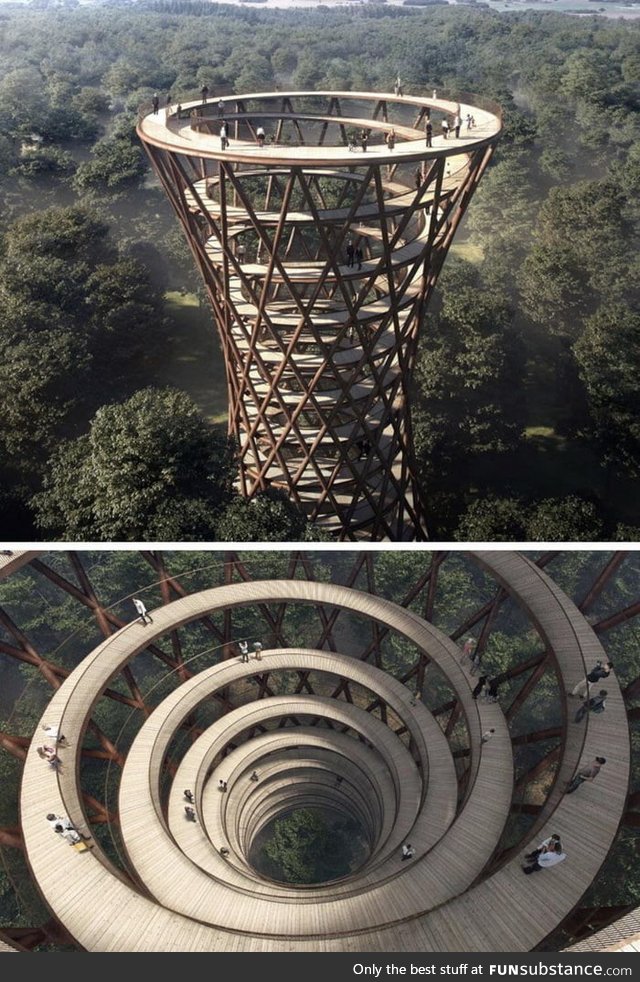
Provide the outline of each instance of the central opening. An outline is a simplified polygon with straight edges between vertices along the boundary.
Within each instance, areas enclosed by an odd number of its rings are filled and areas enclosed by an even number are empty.
[[[290,809],[268,823],[255,838],[250,851],[250,862],[258,873],[276,881],[294,884],[319,884],[345,876],[357,870],[368,858],[369,848],[363,827],[358,820],[330,808],[302,807]]]

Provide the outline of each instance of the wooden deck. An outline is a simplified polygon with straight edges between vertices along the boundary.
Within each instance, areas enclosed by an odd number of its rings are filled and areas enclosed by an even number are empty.
[[[260,100],[263,106],[250,112],[238,111],[236,97],[223,98],[229,141],[228,149],[221,151],[217,110],[218,97],[212,97],[205,106],[198,100],[183,104],[179,119],[176,104],[162,109],[156,114],[149,112],[140,120],[138,130],[146,143],[177,153],[250,164],[274,166],[295,164],[300,166],[325,168],[334,165],[353,165],[361,159],[392,164],[432,158],[454,156],[462,150],[487,145],[501,132],[502,122],[497,114],[469,104],[459,104],[446,100],[413,96],[397,97],[392,94],[363,92],[296,92],[258,93],[243,95],[240,101]],[[337,125],[370,130],[370,140],[367,151],[349,151],[346,145],[282,145],[267,143],[261,149],[253,139],[235,139],[231,127],[237,122],[251,125],[261,121],[274,123],[279,119]],[[423,124],[418,128],[365,116],[342,116],[319,113],[281,111],[275,104],[287,99],[324,98],[358,101],[373,108],[380,101],[386,101],[391,110],[411,107],[418,112],[428,108],[433,114],[433,147],[427,151]],[[469,132],[464,123],[459,139],[442,137],[440,119],[454,115],[459,105],[462,119],[469,114],[474,116],[477,125]],[[215,132],[209,133],[191,127],[189,113],[200,110],[206,114],[198,124],[209,123]],[[393,127],[398,137],[394,150],[390,152],[383,138]]]
[[[628,730],[621,694],[613,675],[607,679],[607,712],[568,726],[559,777],[531,843],[552,831],[562,834],[568,859],[542,876],[524,877],[517,858],[482,880],[484,868],[504,825],[511,796],[512,764],[508,728],[498,705],[475,704],[457,646],[417,615],[371,595],[328,584],[305,581],[257,581],[203,591],[153,611],[153,625],[130,624],[102,644],[79,665],[54,695],[45,717],[60,719],[71,746],[62,751],[64,766],[58,774],[43,765],[32,745],[25,764],[21,800],[22,820],[28,859],[45,899],[79,943],[91,951],[198,950],[518,951],[533,948],[571,910],[597,873],[615,836],[626,796],[629,762]],[[50,810],[85,821],[75,778],[83,732],[96,697],[115,673],[151,641],[173,627],[218,609],[286,599],[338,605],[369,616],[407,636],[444,670],[456,692],[466,718],[472,754],[470,791],[454,815],[453,764],[425,707],[413,707],[408,689],[368,665],[332,652],[266,651],[259,669],[278,665],[283,671],[316,659],[335,673],[360,672],[365,684],[380,692],[411,733],[423,758],[424,783],[405,745],[392,730],[359,706],[321,696],[275,696],[243,704],[206,730],[183,759],[165,817],[157,788],[165,747],[199,697],[240,673],[255,674],[257,662],[225,661],[180,687],[151,715],[135,739],[121,782],[122,828],[129,855],[147,889],[161,898],[163,906],[134,888],[114,870],[98,846],[81,855],[53,835],[43,816]],[[336,883],[300,890],[283,884],[274,888],[270,901],[245,856],[251,837],[287,797],[299,776],[307,784],[307,801],[331,794],[325,777],[348,750],[347,739],[357,746],[343,775],[354,787],[353,804],[372,834],[373,862]],[[591,663],[600,646],[580,613],[542,572],[517,553],[477,553],[479,559],[527,609],[554,652],[564,688],[570,688]],[[303,746],[295,778],[294,729],[275,730],[242,744],[221,760],[218,754],[231,737],[260,722],[298,713],[305,722],[321,715],[358,732],[366,743],[323,727]],[[596,782],[565,798],[561,784],[581,761],[603,753],[608,762]],[[180,821],[182,787],[194,789],[200,821],[197,825]],[[275,754],[272,771],[250,789],[247,782],[257,752],[263,767],[269,745]],[[406,828],[417,851],[411,863],[399,862],[396,825]],[[224,862],[216,851],[223,831],[233,854]],[[480,745],[480,734],[491,725],[498,731],[489,743]],[[222,774],[231,784],[226,796],[215,789]],[[439,834],[423,817],[441,814]],[[346,809],[348,797],[334,799]],[[278,761],[287,766],[279,778]]]

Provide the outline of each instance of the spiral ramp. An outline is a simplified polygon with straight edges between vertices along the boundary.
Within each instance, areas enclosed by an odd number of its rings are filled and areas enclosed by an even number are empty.
[[[541,876],[523,876],[518,855],[496,864],[492,857],[505,825],[513,793],[513,761],[509,730],[500,706],[473,700],[471,679],[456,644],[418,615],[383,599],[345,587],[312,581],[267,580],[218,587],[187,596],[152,612],[153,624],[130,623],[90,653],[54,693],[43,720],[57,718],[67,739],[62,770],[43,769],[33,741],[25,762],[21,796],[21,818],[29,864],[47,904],[83,948],[95,951],[524,951],[533,948],[561,922],[596,876],[616,834],[626,798],[629,769],[628,729],[621,693],[613,675],[607,681],[607,711],[577,724],[566,718],[557,776],[525,846],[554,831],[562,836],[568,860]],[[77,778],[82,740],[95,703],[112,678],[154,639],[197,618],[233,607],[286,601],[320,604],[352,611],[400,633],[443,672],[458,699],[471,753],[466,785],[459,787],[452,752],[438,721],[406,687],[381,669],[338,652],[295,647],[264,650],[261,661],[224,660],[182,683],[144,720],[128,750],[119,787],[120,828],[129,876],[111,862],[96,842],[89,852],[77,854],[53,835],[43,816],[49,811],[69,815],[79,827],[86,822]],[[367,857],[349,875],[321,884],[299,886],[271,881],[255,870],[251,854],[256,837],[274,817],[301,806],[328,806],[341,816],[357,818],[366,835]],[[585,619],[556,585],[530,561],[515,552],[473,554],[527,612],[553,655],[558,684],[569,691],[603,650]],[[208,700],[222,705],[232,686],[241,686],[246,697],[189,740],[175,770],[167,774],[167,754],[197,706]],[[584,758],[606,753],[607,767],[585,796],[564,796],[564,784]],[[322,691],[278,694],[278,680],[311,672],[323,681]],[[197,822],[184,820],[184,787],[193,788]],[[335,696],[346,679],[359,695],[352,701]],[[403,863],[399,847],[408,840],[416,847],[414,859]],[[482,744],[482,733],[494,727],[494,738]]]

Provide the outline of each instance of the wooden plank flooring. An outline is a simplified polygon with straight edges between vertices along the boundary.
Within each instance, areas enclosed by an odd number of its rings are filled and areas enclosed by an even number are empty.
[[[577,901],[596,874],[615,835],[625,799],[629,762],[628,732],[622,699],[613,675],[607,681],[609,696],[606,712],[579,725],[569,724],[561,773],[563,778],[577,763],[603,753],[609,761],[596,782],[565,798],[558,783],[552,815],[547,808],[540,836],[558,830],[566,844],[567,862],[538,876],[524,877],[517,859],[467,891],[469,883],[483,870],[488,849],[501,830],[511,792],[511,753],[506,724],[498,705],[477,706],[471,698],[469,680],[459,663],[459,648],[415,615],[381,599],[332,585],[300,581],[262,581],[203,591],[153,612],[154,622],[149,628],[133,622],[102,644],[64,681],[47,710],[47,720],[60,719],[70,742],[61,772],[56,774],[30,749],[24,769],[21,805],[27,855],[43,895],[74,937],[89,950],[411,950],[527,950],[539,942]],[[342,605],[387,623],[414,640],[449,676],[467,717],[473,753],[472,789],[464,807],[438,842],[403,868],[399,865],[386,879],[363,885],[362,893],[334,898],[333,904],[272,904],[283,910],[268,915],[283,933],[269,937],[245,913],[259,900],[229,886],[224,915],[233,928],[222,930],[161,907],[123,882],[97,847],[81,856],[54,835],[43,817],[50,810],[84,820],[75,782],[76,761],[84,729],[96,695],[134,654],[171,627],[233,603],[251,604],[279,599],[306,600]],[[543,633],[553,646],[567,686],[580,677],[600,646],[577,610],[544,574],[517,553],[491,553],[480,557],[508,587],[513,584]],[[166,829],[158,852],[150,834],[143,863],[167,864]],[[497,735],[480,750],[479,733],[495,724]],[[343,703],[329,707],[334,714],[356,709]],[[204,777],[195,780],[198,800],[204,797]],[[301,917],[309,934],[299,938]],[[392,859],[384,859],[375,877]],[[306,699],[296,704],[303,713]]]
[[[346,146],[276,145],[268,143],[260,149],[254,140],[235,139],[228,124],[229,146],[225,151],[220,150],[220,136],[192,129],[189,118],[176,118],[176,105],[145,116],[139,123],[139,130],[144,140],[154,145],[180,153],[253,164],[273,166],[294,164],[313,167],[350,166],[371,161],[393,164],[400,162],[454,155],[467,148],[476,148],[490,143],[501,132],[502,122],[491,112],[466,104],[460,104],[460,114],[463,119],[470,113],[477,123],[472,131],[466,131],[465,123],[457,140],[452,136],[445,140],[435,123],[432,149],[425,148],[424,124],[418,129],[364,117],[347,117],[342,122],[357,128],[367,128],[381,137],[393,127],[404,138],[397,142],[393,151],[389,151],[385,143],[370,143],[366,153],[349,151]],[[450,101],[417,97],[398,98],[391,95],[351,92],[337,92],[330,95],[345,99],[356,99],[373,103],[380,99],[417,108],[428,107],[436,113],[450,115],[456,112],[459,105]],[[242,121],[271,116],[276,118],[295,119],[297,115],[266,108],[262,111],[237,113],[232,107],[229,112]],[[268,95],[280,99],[289,95],[298,97],[322,95],[327,93],[258,93],[245,99],[265,99]],[[185,113],[203,108],[199,100],[181,106]],[[323,121],[322,114],[305,114],[304,119]],[[218,121],[215,117],[210,120],[214,128],[218,129]],[[329,117],[332,123],[340,122],[340,116]]]

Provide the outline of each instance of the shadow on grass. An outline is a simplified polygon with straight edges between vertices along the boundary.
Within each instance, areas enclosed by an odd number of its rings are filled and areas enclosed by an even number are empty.
[[[196,294],[173,291],[165,294],[166,313],[169,324],[162,347],[162,359],[148,366],[148,380],[146,384],[157,386],[172,386],[186,392],[210,421],[217,424],[226,423],[228,407],[226,379],[223,359],[212,314],[206,304],[200,308]]]

